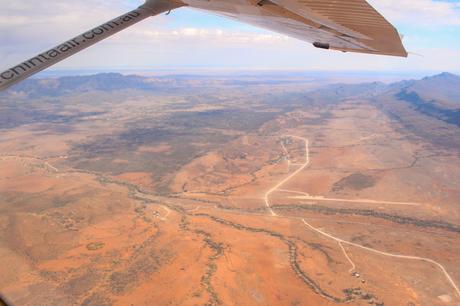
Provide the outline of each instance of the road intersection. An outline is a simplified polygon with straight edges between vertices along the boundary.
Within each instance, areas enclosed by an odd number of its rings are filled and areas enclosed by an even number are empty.
[[[348,272],[350,273],[357,268],[355,264],[349,256],[343,245],[344,244],[364,250],[379,255],[402,259],[422,261],[433,265],[439,269],[453,288],[457,296],[460,298],[460,292],[459,288],[453,279],[449,274],[443,265],[436,261],[429,258],[408,255],[396,254],[383,251],[368,247],[342,239],[313,226],[305,218],[301,218],[306,227],[319,234],[325,237],[333,240],[337,242],[346,259],[350,263],[351,267]],[[353,200],[331,199],[320,197],[313,197],[304,192],[281,189],[279,188],[293,178],[303,170],[310,165],[309,144],[309,140],[303,137],[291,135],[284,136],[303,140],[305,144],[305,162],[289,175],[280,181],[266,192],[264,196],[264,202],[271,216],[276,217],[284,217],[277,214],[270,205],[269,196],[275,192],[279,191],[303,194],[302,199],[306,198],[310,200],[337,201],[363,203],[372,203],[396,205],[421,205],[418,203],[381,201],[371,200]],[[283,150],[288,157],[289,155],[287,149],[282,145]],[[293,165],[288,158],[288,165]]]

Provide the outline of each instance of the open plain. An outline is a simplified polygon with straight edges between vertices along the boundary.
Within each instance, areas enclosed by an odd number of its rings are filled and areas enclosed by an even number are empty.
[[[11,305],[418,305],[460,305],[460,100],[445,97],[460,97],[460,77],[446,73],[417,81],[394,83],[333,84],[303,76],[236,76],[228,77],[170,76],[162,78],[145,78],[112,74],[51,80],[32,80],[0,97],[0,295]],[[438,91],[429,91],[432,82]]]

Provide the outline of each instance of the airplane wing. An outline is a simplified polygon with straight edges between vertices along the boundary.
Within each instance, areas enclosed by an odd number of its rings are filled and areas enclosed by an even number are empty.
[[[403,46],[397,30],[365,0],[237,0],[233,1],[223,0],[204,1],[200,0],[183,0],[187,5],[200,9],[207,10],[260,27],[275,31],[305,41],[313,43],[315,47],[343,51],[407,57],[407,53]]]
[[[279,32],[312,43],[317,48],[354,52],[407,57],[407,53],[403,46],[397,30],[364,0],[146,0],[145,4],[134,10],[84,33],[28,60],[0,73],[0,90],[4,90],[14,84],[42,70],[47,68],[84,49],[148,17],[180,7],[187,6],[212,12],[245,22],[257,26]]]

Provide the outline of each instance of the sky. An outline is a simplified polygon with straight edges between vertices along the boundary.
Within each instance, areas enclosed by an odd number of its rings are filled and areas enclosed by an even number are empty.
[[[62,62],[51,69],[58,70],[83,70],[88,69],[106,71],[115,70],[198,69],[283,70],[406,72],[437,72],[446,71],[460,73],[460,0],[368,0],[371,4],[395,26],[403,36],[403,43],[410,54],[408,59],[403,58],[335,52],[313,48],[310,44],[272,32],[247,25],[205,12],[184,8],[146,20]],[[142,3],[138,0],[15,0],[0,0],[0,70],[4,70],[81,33],[135,8]]]

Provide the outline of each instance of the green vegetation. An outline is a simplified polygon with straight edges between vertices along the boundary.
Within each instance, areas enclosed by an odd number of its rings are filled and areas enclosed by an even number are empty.
[[[93,251],[101,249],[105,246],[105,243],[101,242],[92,242],[94,243],[90,243],[86,245],[86,248],[91,251]]]

